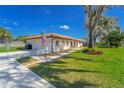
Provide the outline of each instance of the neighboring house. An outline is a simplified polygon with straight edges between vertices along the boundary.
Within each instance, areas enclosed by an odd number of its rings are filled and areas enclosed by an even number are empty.
[[[80,47],[83,46],[83,42],[81,40],[66,36],[58,34],[52,33],[47,34],[42,35],[27,37],[26,40],[26,44],[31,44],[33,50],[38,50],[36,51],[40,54],[41,52],[41,54],[46,53],[50,53],[64,50],[76,47]],[[42,40],[43,36],[47,37],[46,38],[45,43],[45,47],[42,43],[44,43]]]

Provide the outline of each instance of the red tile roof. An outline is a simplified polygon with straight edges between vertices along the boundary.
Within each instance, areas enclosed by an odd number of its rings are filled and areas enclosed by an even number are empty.
[[[53,33],[48,33],[50,34],[45,34],[47,38],[51,38],[50,37],[63,39],[72,40],[80,42],[81,40],[70,37],[64,35]],[[41,35],[37,35],[35,36],[31,36],[26,38],[26,40],[35,39],[43,37]]]

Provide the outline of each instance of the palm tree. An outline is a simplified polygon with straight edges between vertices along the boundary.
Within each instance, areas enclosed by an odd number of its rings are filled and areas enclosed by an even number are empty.
[[[99,21],[100,17],[101,17],[103,12],[106,10],[107,6],[103,5],[93,5],[95,6],[90,5],[86,5],[85,7],[86,21],[86,26],[89,32],[89,48],[93,48],[94,46],[94,41],[95,33],[95,29]]]
[[[2,41],[3,42],[6,44],[6,49],[8,49],[8,43],[12,40],[12,36],[10,32],[8,32],[5,28],[1,27],[0,28],[0,38]]]
[[[116,29],[118,27],[119,29],[117,22],[117,18],[115,17],[107,17],[106,25],[105,23],[104,25],[105,29],[102,31],[101,35],[103,38],[103,42],[104,40],[105,44],[107,44],[108,36],[109,38],[109,33]]]
[[[109,34],[112,30],[116,28],[117,29],[119,29],[119,27],[117,27],[117,18],[115,17],[110,17],[102,16],[99,20],[99,21],[95,29],[95,33],[94,42],[95,43],[97,37],[99,37],[100,40],[106,42],[107,44],[107,39],[109,35]]]

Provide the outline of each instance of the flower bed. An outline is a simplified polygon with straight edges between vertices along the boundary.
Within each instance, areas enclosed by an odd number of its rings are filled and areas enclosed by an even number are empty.
[[[85,49],[81,52],[83,53],[91,55],[102,55],[103,53],[104,52],[92,49]]]

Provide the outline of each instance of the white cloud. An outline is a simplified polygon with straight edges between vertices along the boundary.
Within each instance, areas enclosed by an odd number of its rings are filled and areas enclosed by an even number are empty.
[[[18,23],[17,22],[13,22],[13,25],[18,26]]]
[[[67,25],[63,25],[59,26],[61,29],[64,29],[67,30],[71,28]]]

